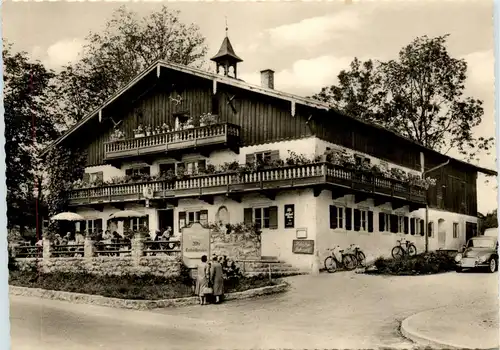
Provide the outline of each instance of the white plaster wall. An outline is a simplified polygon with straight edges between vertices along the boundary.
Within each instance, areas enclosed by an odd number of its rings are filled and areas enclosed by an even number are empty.
[[[315,149],[316,154],[323,154],[327,147],[334,149],[344,150],[348,152],[357,154],[361,155],[370,159],[370,163],[374,165],[380,165],[381,161],[385,161],[389,166],[389,168],[397,168],[403,170],[408,173],[416,175],[421,175],[421,172],[416,170],[401,166],[375,157],[362,152],[357,151],[335,144],[318,138],[314,138],[316,142]]]
[[[253,194],[244,197],[241,204],[222,196],[216,196],[213,206],[196,199],[183,199],[179,201],[179,206],[175,209],[174,216],[176,230],[178,230],[178,213],[181,211],[187,211],[208,210],[208,218],[209,222],[216,222],[216,214],[220,206],[226,206],[229,213],[229,221],[233,224],[244,222],[244,208],[253,207],[265,207],[274,205],[278,207],[278,229],[262,229],[261,243],[262,245],[262,255],[267,256],[275,256],[282,260],[290,263],[297,267],[305,269],[310,269],[312,263],[313,255],[297,254],[292,253],[292,248],[293,240],[296,239],[296,228],[307,228],[308,238],[314,240],[316,236],[316,229],[315,225],[316,217],[316,202],[311,189],[301,190],[285,191],[277,195],[274,202],[265,197],[259,195]],[[295,228],[284,229],[284,204],[295,204]]]

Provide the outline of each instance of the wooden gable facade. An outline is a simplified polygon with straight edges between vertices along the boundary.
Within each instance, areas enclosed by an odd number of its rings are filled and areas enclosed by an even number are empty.
[[[104,145],[110,138],[114,123],[121,121],[120,129],[125,132],[125,138],[132,138],[134,129],[140,124],[154,127],[166,124],[174,127],[175,116],[180,114],[189,116],[207,113],[218,114],[220,122],[232,123],[240,127],[241,146],[247,146],[296,139],[314,135],[324,140],[375,156],[381,159],[416,170],[421,170],[421,152],[424,152],[426,169],[442,163],[448,158],[426,150],[419,146],[390,132],[369,125],[331,110],[327,111],[298,103],[295,106],[291,100],[268,95],[255,91],[219,82],[215,84],[213,80],[168,68],[162,66],[160,74],[152,72],[110,104],[102,112],[101,122],[98,118],[89,119],[71,138],[69,142],[78,144],[86,149],[88,154],[88,166],[105,164]],[[438,180],[438,184],[429,191],[431,207],[474,216],[477,216],[476,171],[471,167],[462,166],[452,161],[449,165],[430,175]]]

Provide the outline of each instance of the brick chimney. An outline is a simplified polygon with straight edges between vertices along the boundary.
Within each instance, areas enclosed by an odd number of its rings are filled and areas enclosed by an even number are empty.
[[[270,69],[266,69],[261,71],[261,86],[265,88],[274,89],[274,71]]]

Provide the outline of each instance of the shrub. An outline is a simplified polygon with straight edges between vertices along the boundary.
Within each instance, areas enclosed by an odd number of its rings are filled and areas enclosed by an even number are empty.
[[[401,259],[389,259],[381,257],[375,260],[374,264],[377,270],[373,273],[381,274],[400,275],[409,275],[432,274],[445,272],[454,270],[455,266],[454,257],[445,252],[428,252],[430,253],[425,253],[414,256],[406,256]]]

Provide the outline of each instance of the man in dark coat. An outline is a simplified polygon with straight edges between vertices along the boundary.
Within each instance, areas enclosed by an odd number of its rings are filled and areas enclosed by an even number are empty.
[[[218,261],[217,255],[216,257],[215,255],[212,260],[213,260],[210,269],[210,278],[213,288],[213,294],[217,300],[214,302],[218,303],[220,302],[220,298],[223,294],[223,270],[222,266]]]

